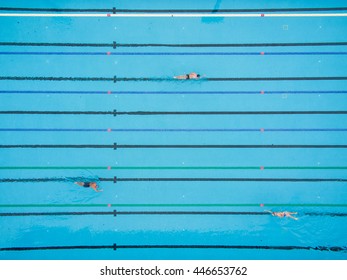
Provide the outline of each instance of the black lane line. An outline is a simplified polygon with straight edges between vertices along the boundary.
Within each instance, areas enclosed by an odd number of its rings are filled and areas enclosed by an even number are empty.
[[[260,12],[306,12],[313,11],[311,12],[336,11],[343,11],[347,10],[347,7],[323,7],[291,8],[269,8],[235,9],[118,9],[114,7],[112,8],[82,8],[39,8],[17,7],[0,7],[0,11],[21,11],[44,12],[76,12],[80,13],[85,12],[93,12],[118,13],[237,13]]]
[[[265,81],[314,81],[337,80],[347,80],[347,76],[324,76],[326,77],[320,76],[322,77],[215,77],[199,79],[202,81],[221,82],[225,81],[236,82],[242,82]],[[172,78],[148,77],[116,77],[116,75],[113,79],[114,82],[160,82],[166,81],[171,82],[186,82],[188,80],[179,80]],[[199,80],[189,80],[188,82],[194,82],[199,81]],[[109,79],[108,77],[103,79]]]
[[[95,211],[93,212],[35,212],[7,213],[0,213],[0,217],[11,217],[30,216],[74,216],[93,215],[114,215],[114,212],[106,212],[98,211],[100,212]]]
[[[70,81],[74,82],[79,81],[114,81],[114,78],[100,77],[53,77],[43,76],[39,77],[25,76],[0,76],[0,80],[15,80],[19,81],[23,80],[32,81]]]
[[[76,43],[68,42],[64,43],[44,42],[0,42],[0,46],[42,46],[47,47],[51,46],[66,47],[111,47],[115,48],[120,47],[177,47],[186,48],[192,47],[196,48],[203,47],[201,48],[208,47],[288,47],[303,46],[301,47],[310,46],[343,46],[347,45],[347,42],[313,42],[291,43],[205,43],[201,44],[197,43],[172,44],[158,43],[118,43],[115,41],[112,43]]]
[[[140,149],[303,149],[315,149],[319,148],[330,149],[343,149],[347,148],[347,145],[279,145],[275,144],[267,145],[140,145],[142,144],[137,145],[119,144],[116,143],[111,145],[89,144],[49,144],[36,144],[4,145],[0,145],[0,149],[34,148],[41,149],[46,148],[59,149],[64,148],[85,149],[89,148],[100,149]]]
[[[24,251],[43,250],[64,250],[83,249],[114,249],[114,245],[82,245],[78,246],[74,245],[75,246],[54,246],[34,247],[14,247],[4,248],[0,248],[0,251]]]
[[[113,183],[122,182],[347,182],[347,178],[123,178],[114,177],[110,178],[98,178],[99,181],[104,182],[115,182]],[[69,178],[1,178],[0,183],[25,183],[32,182],[30,183],[49,182],[55,182],[78,181],[82,180],[78,177],[74,178]]]
[[[110,111],[29,111],[17,110],[15,111],[0,111],[0,115],[12,115],[16,114],[21,115],[21,114],[36,115],[93,115],[111,115],[115,116],[120,115],[137,115],[141,116],[152,115],[324,115],[343,114],[347,114],[347,111],[116,111],[118,110]]]
[[[83,81],[81,82],[98,81],[111,81],[115,83],[118,82],[128,82],[132,81],[137,82],[160,82],[164,81],[171,82],[188,82],[184,80],[179,80],[172,78],[148,77],[116,77],[118,76],[110,77],[61,77],[39,76],[0,76],[0,80],[30,81],[67,81],[76,82]],[[343,80],[347,80],[347,76],[324,76],[319,77],[218,77],[204,78],[200,81],[210,81],[214,82],[223,81],[239,82],[266,81],[310,81]]]
[[[229,216],[234,215],[241,215],[245,216],[252,215],[268,216],[272,213],[264,212],[258,212],[250,211],[246,212],[234,211],[119,211],[113,210],[115,211],[95,211],[63,212],[18,212],[4,213],[0,213],[0,217],[11,217],[34,216],[73,216],[96,215],[108,215],[112,216],[127,215],[187,215],[225,215]],[[347,217],[347,213],[320,212],[306,212],[302,215],[313,216],[318,216],[341,217]]]
[[[290,115],[303,114],[308,115],[313,114],[311,115],[322,114],[347,114],[347,111],[118,111],[114,110],[114,115],[283,115]],[[1,110],[0,113],[1,115]]]
[[[103,149],[108,148],[115,149],[115,145],[92,145],[94,144],[78,145],[40,145],[34,144],[32,145],[0,145],[0,149],[5,148],[74,148],[83,149],[92,148]]]
[[[144,149],[152,149],[157,148],[159,149],[163,148],[194,149],[235,149],[233,148],[242,149],[255,149],[264,148],[266,149],[277,148],[283,149],[298,148],[347,148],[347,145],[274,145],[276,144],[268,145],[131,145],[119,144],[115,144],[115,149]]]
[[[121,178],[115,177],[113,182],[347,182],[347,179],[343,178],[327,178],[329,179],[323,178]],[[107,179],[109,178],[104,178]]]
[[[46,47],[50,46],[69,47],[113,47],[114,43],[59,43],[39,42],[0,42],[0,46],[42,46]],[[342,42],[338,44],[340,46]],[[330,42],[329,45],[331,44]]]
[[[92,8],[88,9],[74,8],[63,8],[65,9],[59,8],[37,8],[17,7],[0,7],[0,11],[23,11],[42,12],[107,12],[105,13],[109,12],[113,13],[114,9],[96,9]]]
[[[53,115],[114,115],[114,112],[112,111],[0,111],[0,116],[1,114],[5,115],[10,114],[8,115],[19,114],[39,115],[46,115],[44,114]],[[347,110],[346,113],[347,115]]]
[[[347,42],[326,42],[306,43],[241,43],[237,44],[233,43],[234,44],[226,43],[214,44],[210,43],[200,44],[171,44],[149,43],[142,43],[144,44],[136,43],[118,43],[114,42],[113,48],[122,47],[180,47],[184,48],[189,47],[195,47],[193,48],[204,47],[277,47],[306,46],[342,46],[347,45]]]
[[[241,78],[235,77],[225,77],[217,78],[219,77],[215,78],[204,78],[204,80],[213,81],[296,81],[317,80],[347,80],[347,77],[247,77],[243,78],[242,76]]]
[[[113,244],[111,245],[85,245],[63,246],[53,246],[31,247],[10,247],[0,248],[0,251],[21,251],[44,250],[57,250],[92,249],[112,249],[116,251],[118,249],[240,249],[253,250],[251,249],[260,250],[309,250],[322,251],[343,252],[347,251],[347,246],[275,246],[241,245],[121,245]]]
[[[305,8],[271,8],[263,9],[259,8],[249,9],[115,9],[119,13],[238,13],[259,12],[306,12],[313,11],[311,12],[318,11],[343,11],[347,10],[347,7],[328,7],[312,8],[309,7]]]
[[[311,246],[263,246],[241,245],[115,245],[115,249],[247,249],[270,250],[305,250],[328,251],[332,251],[336,252],[343,251],[347,251],[347,247],[341,246],[335,246],[331,247],[325,246],[315,246],[317,247]]]

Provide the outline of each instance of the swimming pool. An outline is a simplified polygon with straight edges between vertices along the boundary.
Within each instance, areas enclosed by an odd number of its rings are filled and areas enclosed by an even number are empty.
[[[1,27],[0,131],[1,137],[0,162],[1,259],[346,259],[346,179],[347,83],[345,78],[347,19],[343,16],[311,16],[320,13],[345,14],[346,10],[328,11],[263,11],[275,8],[328,8],[326,1],[256,1],[182,1],[164,3],[160,1],[117,1],[114,11],[115,1],[70,1],[25,3],[25,8],[40,8],[44,10],[0,10],[2,14],[19,12],[22,16],[0,17]],[[205,76],[200,80],[185,81],[173,80],[172,76],[196,71]],[[298,221],[272,216],[263,210],[297,212]],[[90,189],[79,187],[73,182],[97,180],[103,192],[97,193]],[[155,17],[155,12],[162,9],[187,11],[167,11],[163,17]],[[329,1],[329,7],[343,7],[343,1]],[[224,17],[214,17],[224,9],[239,9],[243,11],[226,11]],[[11,7],[24,7],[22,1],[11,1]],[[46,8],[75,9],[79,11],[50,11]],[[206,18],[197,9],[213,10]],[[1,7],[9,7],[8,1],[0,1]],[[23,14],[46,14],[28,18]],[[147,9],[136,13],[122,10]],[[54,17],[56,13],[72,15]],[[170,46],[155,46],[147,44],[166,44]],[[307,16],[286,16],[295,13]],[[220,44],[236,44],[227,47]]]

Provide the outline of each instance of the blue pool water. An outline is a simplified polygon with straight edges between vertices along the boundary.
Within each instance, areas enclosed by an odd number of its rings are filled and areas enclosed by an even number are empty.
[[[0,114],[1,145],[111,145],[106,148],[0,148],[0,179],[48,178],[62,180],[57,182],[1,182],[0,213],[122,211],[194,211],[261,212],[265,210],[298,212],[297,221],[264,215],[119,215],[0,216],[0,248],[65,246],[160,245],[219,245],[252,246],[248,249],[101,249],[0,251],[0,259],[346,259],[346,251],[261,249],[253,246],[347,247],[346,216],[306,214],[346,213],[347,201],[346,181],[247,181],[251,179],[347,179],[347,148],[149,148],[113,149],[112,145],[209,145],[346,145],[347,114],[311,114],[181,115],[152,115],[72,114],[14,114]],[[347,80],[241,81],[207,81],[215,77],[340,77],[346,76],[347,46],[245,47],[203,48],[155,47],[93,47],[23,46],[0,45],[1,77],[95,77],[168,78],[163,81],[76,81],[0,80],[0,111],[101,111],[106,112],[169,111],[252,111],[347,111]],[[0,42],[99,43],[141,44],[152,43],[181,44],[347,42],[347,17],[268,17],[229,17],[219,18],[185,17],[0,17]],[[241,9],[343,7],[344,1],[252,1],[131,1],[63,1],[28,1],[0,1],[1,7],[63,8],[128,9]],[[242,178],[246,181],[205,182],[197,181],[99,181],[103,192],[97,193],[74,184],[75,178],[114,178]],[[173,81],[172,76],[190,72],[202,73],[206,77],[198,81]],[[54,54],[46,52],[77,52],[73,54]]]

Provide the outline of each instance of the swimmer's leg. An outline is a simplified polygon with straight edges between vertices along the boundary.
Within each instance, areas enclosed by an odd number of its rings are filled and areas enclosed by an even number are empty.
[[[289,215],[286,217],[288,217],[294,220],[298,220],[299,219],[293,216]]]

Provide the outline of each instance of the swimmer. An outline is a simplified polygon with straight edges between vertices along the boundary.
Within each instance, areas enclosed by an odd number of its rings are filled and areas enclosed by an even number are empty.
[[[98,189],[98,186],[96,182],[76,182],[74,183],[85,188],[91,188],[95,191],[98,192],[102,192],[103,190]]]
[[[191,72],[193,73],[182,75],[174,76],[174,79],[185,80],[199,79],[201,77],[200,74],[198,74],[194,72]]]
[[[271,214],[273,216],[275,216],[281,218],[287,217],[295,220],[297,220],[299,219],[291,215],[295,215],[298,213],[296,212],[290,212],[286,211],[280,212],[273,212],[269,210],[265,210],[265,212],[267,212]]]

